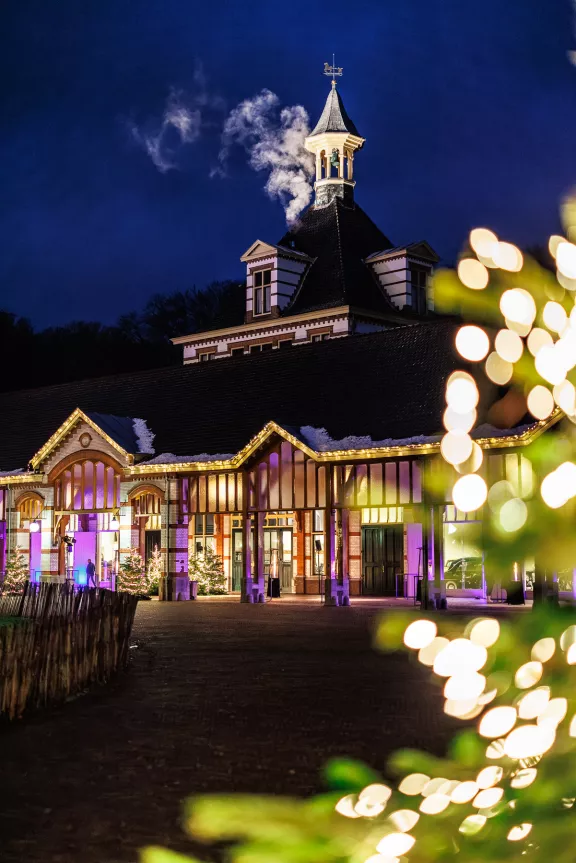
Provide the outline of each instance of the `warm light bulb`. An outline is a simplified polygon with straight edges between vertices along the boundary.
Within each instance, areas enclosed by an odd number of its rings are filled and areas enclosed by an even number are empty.
[[[479,394],[477,386],[472,376],[465,372],[459,371],[453,373],[449,378],[446,385],[446,401],[449,407],[457,413],[467,414],[476,408],[479,398]]]
[[[502,242],[498,242],[493,251],[492,257],[499,268],[513,272],[517,272],[521,270],[523,265],[523,256],[519,249],[511,243]]]
[[[505,360],[496,352],[492,352],[488,357],[485,364],[485,368],[486,374],[491,381],[499,386],[503,386],[509,382],[513,373],[513,364]]]
[[[527,402],[528,410],[536,419],[543,420],[549,417],[552,413],[555,407],[553,395],[545,386],[539,384],[533,387],[528,394]]]
[[[413,846],[415,842],[414,837],[406,833],[398,832],[394,832],[385,836],[377,845],[377,849],[382,855],[390,857],[400,857],[408,852]]]
[[[441,452],[444,459],[451,464],[459,464],[467,460],[472,453],[473,443],[471,438],[466,432],[456,429],[445,434],[441,441]]]
[[[469,239],[470,245],[477,255],[486,258],[492,258],[493,254],[495,250],[495,246],[498,242],[498,238],[495,233],[488,229],[484,228],[475,228],[470,232]]]
[[[517,712],[515,708],[510,706],[501,706],[493,708],[483,715],[479,725],[479,732],[481,736],[489,738],[497,738],[509,732],[515,724],[517,719]]]
[[[549,332],[541,328],[533,328],[529,334],[527,340],[527,345],[530,352],[535,357],[541,349],[546,346],[553,346],[553,339]]]
[[[556,244],[556,263],[559,271],[565,276],[570,279],[576,279],[576,246],[566,241],[562,241]]]
[[[517,760],[524,759],[541,755],[550,749],[554,742],[555,738],[555,727],[548,725],[541,726],[533,725],[525,725],[511,731],[506,740],[504,746],[505,754],[509,757]]]
[[[500,309],[505,318],[511,321],[527,325],[531,325],[536,317],[536,304],[531,294],[526,290],[519,288],[515,288],[504,291],[500,299]]]
[[[548,329],[559,334],[565,329],[567,322],[567,314],[563,307],[557,302],[550,301],[545,304],[542,315],[544,322]]]
[[[417,620],[410,624],[405,631],[404,636],[404,644],[411,649],[421,649],[426,647],[432,643],[436,636],[437,630],[437,626],[433,621],[427,620]]]

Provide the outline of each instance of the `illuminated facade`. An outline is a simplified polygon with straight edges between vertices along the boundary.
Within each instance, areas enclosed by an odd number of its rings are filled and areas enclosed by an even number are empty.
[[[430,578],[439,594],[483,596],[491,586],[483,564],[482,513],[460,513],[445,493],[452,481],[429,486],[441,440],[445,379],[461,364],[454,351],[455,324],[434,316],[427,280],[437,256],[425,242],[395,248],[354,201],[354,157],[364,143],[333,86],[319,122],[305,144],[316,161],[316,201],[277,244],[256,241],[242,258],[247,268],[245,320],[236,327],[177,338],[183,349],[183,366],[4,395],[0,433],[0,571],[4,569],[7,552],[19,546],[28,556],[31,579],[87,581],[88,560],[95,564],[95,580],[113,589],[120,562],[134,546],[147,561],[157,547],[163,560],[162,598],[189,598],[188,557],[212,548],[222,557],[229,590],[245,601],[263,601],[273,577],[284,593],[321,595],[335,605],[355,596],[414,596],[418,579]],[[491,483],[504,478],[525,495],[534,479],[523,451],[554,419],[500,432],[487,424],[488,391],[473,435],[485,453],[482,470]],[[530,562],[520,562],[517,575],[530,577]]]

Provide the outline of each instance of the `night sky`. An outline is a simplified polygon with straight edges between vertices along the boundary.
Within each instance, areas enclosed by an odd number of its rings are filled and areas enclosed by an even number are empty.
[[[151,294],[204,285],[211,280],[243,277],[239,257],[256,238],[276,242],[284,231],[284,213],[278,201],[269,201],[263,190],[266,177],[250,168],[240,147],[232,152],[226,178],[209,177],[217,162],[221,130],[227,113],[240,101],[269,87],[285,106],[303,104],[315,124],[330,86],[321,69],[334,51],[345,72],[339,87],[347,109],[367,143],[355,162],[357,200],[395,244],[426,238],[445,260],[453,259],[471,226],[483,224],[521,245],[542,242],[558,227],[558,200],[576,181],[576,70],[566,55],[576,47],[574,10],[569,0],[372,0],[200,3],[193,0],[6,0],[0,15],[0,238],[0,307],[29,317],[39,327],[83,318],[113,323],[119,314],[142,307]],[[150,130],[160,125],[170,88],[181,89],[203,115],[198,139],[173,153],[180,168],[161,173],[137,141],[131,129]],[[177,133],[166,144],[175,150]]]

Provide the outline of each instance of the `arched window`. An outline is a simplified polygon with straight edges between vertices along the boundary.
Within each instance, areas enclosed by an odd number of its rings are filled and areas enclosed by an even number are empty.
[[[120,505],[120,489],[122,477],[122,466],[103,453],[86,451],[80,459],[75,453],[55,467],[48,479],[54,482],[54,508],[56,513],[85,513],[117,511]]]
[[[128,498],[132,505],[132,524],[142,526],[146,529],[159,530],[161,527],[161,507],[165,500],[165,496],[161,489],[154,485],[150,484],[144,484],[131,490],[128,496]]]
[[[40,516],[45,502],[43,497],[39,494],[35,492],[25,492],[16,499],[15,504],[15,508],[18,512],[20,516],[20,526],[23,527],[23,523],[37,520]]]

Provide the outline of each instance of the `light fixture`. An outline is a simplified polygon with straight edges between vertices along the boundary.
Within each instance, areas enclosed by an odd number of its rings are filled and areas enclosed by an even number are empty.
[[[32,533],[36,533],[40,531],[40,525],[38,521],[31,521],[29,527],[29,532]]]
[[[110,529],[115,530],[119,529],[120,527],[120,523],[117,515],[114,514],[110,521]]]

